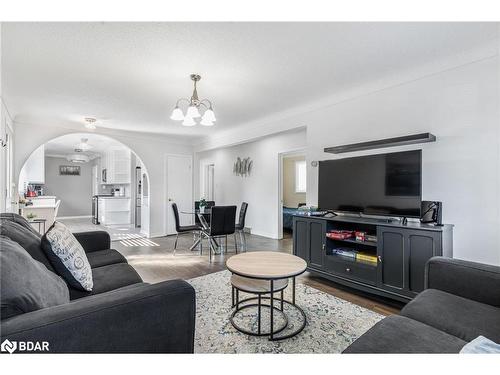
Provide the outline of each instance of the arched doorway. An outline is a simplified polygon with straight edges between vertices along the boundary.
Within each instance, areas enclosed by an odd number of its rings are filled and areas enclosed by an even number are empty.
[[[100,229],[108,231],[113,239],[120,239],[137,236],[148,236],[150,231],[149,175],[146,166],[138,155],[126,145],[116,139],[100,134],[82,132],[62,135],[46,142],[33,151],[20,170],[18,188],[21,204],[19,208],[21,213],[32,220],[45,219],[45,230],[54,221],[55,217],[64,222],[74,231],[80,231]]]

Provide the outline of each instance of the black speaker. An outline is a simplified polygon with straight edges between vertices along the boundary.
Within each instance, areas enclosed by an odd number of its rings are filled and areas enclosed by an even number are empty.
[[[442,223],[442,202],[436,201],[421,201],[421,215],[420,219],[421,223],[432,223],[441,227]]]

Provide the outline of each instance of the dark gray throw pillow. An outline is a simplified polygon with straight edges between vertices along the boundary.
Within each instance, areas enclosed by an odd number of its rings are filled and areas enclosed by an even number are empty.
[[[42,264],[34,259],[17,243],[4,236],[0,236],[0,288],[1,310],[0,314],[2,320],[21,314],[49,307],[67,303],[69,302],[69,291],[65,282],[58,276],[49,270]]]
[[[13,221],[5,220],[0,220],[0,234],[9,238],[13,241],[18,243],[23,248],[36,260],[42,263],[51,271],[55,272],[53,267],[42,248],[41,243],[41,238],[35,235],[28,229]]]

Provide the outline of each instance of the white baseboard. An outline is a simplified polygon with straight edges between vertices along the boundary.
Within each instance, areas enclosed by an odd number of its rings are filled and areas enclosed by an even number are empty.
[[[257,231],[252,231],[251,234],[273,239],[278,239],[278,237],[276,233],[272,233]],[[245,233],[247,233],[246,230]]]
[[[80,216],[60,216],[56,217],[56,220],[73,219],[77,219],[92,218],[92,215],[84,215]]]

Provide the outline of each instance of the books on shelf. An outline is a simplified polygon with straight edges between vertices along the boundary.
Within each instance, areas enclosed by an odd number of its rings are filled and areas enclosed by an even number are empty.
[[[354,259],[356,258],[357,252],[357,251],[349,249],[343,248],[336,248],[331,250],[333,255],[338,255],[348,257]]]
[[[377,256],[372,254],[360,252],[357,252],[356,256],[356,260],[366,261],[368,262],[377,263]]]
[[[325,234],[328,238],[342,240],[354,237],[354,233],[353,231],[341,230],[333,230]]]
[[[337,255],[349,258],[357,261],[361,261],[373,263],[377,264],[378,260],[377,261],[377,256],[373,254],[365,252],[361,252],[348,248],[335,248],[331,250],[331,254],[333,255]]]

